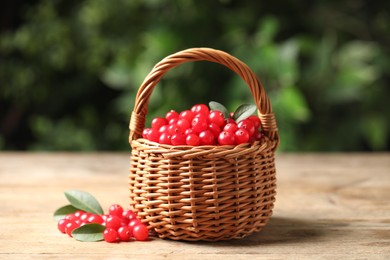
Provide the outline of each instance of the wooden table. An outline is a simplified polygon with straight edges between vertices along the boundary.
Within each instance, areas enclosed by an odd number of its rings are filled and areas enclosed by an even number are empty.
[[[121,153],[0,153],[0,259],[163,259],[333,259],[390,259],[390,154],[277,154],[278,193],[273,218],[263,230],[244,239],[213,243],[207,242],[179,242],[157,239],[147,242],[132,242],[112,244],[104,242],[79,242],[57,231],[56,223],[52,217],[53,210],[67,203],[62,191],[69,189],[78,189],[90,192],[100,201],[105,210],[113,203],[128,204],[127,178],[130,155]]]

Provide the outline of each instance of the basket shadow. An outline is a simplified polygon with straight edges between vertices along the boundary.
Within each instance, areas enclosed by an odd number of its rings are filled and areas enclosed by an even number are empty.
[[[241,246],[251,246],[271,244],[282,244],[306,242],[315,242],[321,239],[338,235],[333,228],[329,228],[329,224],[322,222],[313,220],[313,221],[305,219],[306,220],[292,218],[276,217],[272,217],[267,225],[259,232],[250,235],[244,238],[222,241],[218,241],[211,244],[214,246]],[[191,243],[195,243],[199,245],[206,245],[210,246],[210,242],[203,242],[188,242]],[[337,228],[348,225],[345,223],[333,223]]]

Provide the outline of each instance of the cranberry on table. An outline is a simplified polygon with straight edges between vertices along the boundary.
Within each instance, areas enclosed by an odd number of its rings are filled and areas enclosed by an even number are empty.
[[[136,218],[136,219],[131,220],[128,225],[132,230],[136,225],[142,224],[140,220]]]
[[[138,216],[131,210],[125,210],[122,215],[124,219],[125,218],[126,218],[130,220],[134,219]]]
[[[117,204],[114,204],[109,207],[109,214],[111,215],[115,215],[119,217],[121,217],[123,213],[123,207],[121,205]]]
[[[133,231],[133,235],[136,240],[141,241],[146,241],[148,239],[148,235],[149,236],[147,227],[143,224],[139,224],[135,226],[134,225]]]
[[[88,224],[99,224],[105,226],[103,233],[102,231],[103,239],[107,242],[124,242],[129,241],[133,238],[136,240],[143,241],[148,239],[148,228],[137,218],[137,214],[131,210],[124,210],[122,206],[118,204],[112,204],[108,210],[108,214],[96,214],[88,212],[80,211],[68,214],[57,222],[57,228],[61,233],[65,233],[72,237],[72,232],[83,225]],[[134,228],[136,231],[136,235],[133,235]],[[95,234],[92,230],[91,234]],[[77,241],[80,238],[76,237]],[[93,230],[94,226],[91,227]]]
[[[118,234],[119,239],[122,241],[129,241],[132,236],[132,231],[130,227],[126,226],[121,226],[118,230],[117,232]]]
[[[117,230],[116,230],[112,228],[106,228],[103,233],[103,237],[105,241],[111,243],[116,242],[118,238],[118,234]]]
[[[117,230],[121,225],[122,222],[120,217],[119,217],[115,215],[111,215],[106,219],[105,224],[105,226],[108,228],[112,228]]]
[[[80,218],[81,215],[85,213],[85,211],[79,210],[75,212],[74,215],[78,218]]]
[[[101,216],[104,221],[104,222],[108,219],[109,215],[110,214],[105,214],[101,215]]]
[[[88,219],[91,215],[91,213],[86,212],[82,214],[79,218],[80,221],[86,223],[88,222]]]
[[[69,222],[69,220],[68,220],[64,218],[64,219],[59,220],[57,225],[60,232],[62,233],[66,233],[66,226]]]
[[[80,226],[76,224],[77,223],[73,221],[69,221],[65,226],[65,231],[71,238],[72,236],[72,231]]]
[[[100,215],[92,214],[87,220],[88,223],[90,223],[103,224],[105,222],[101,216]]]

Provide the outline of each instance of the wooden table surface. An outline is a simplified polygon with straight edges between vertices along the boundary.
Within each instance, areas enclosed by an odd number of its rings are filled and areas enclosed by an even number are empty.
[[[70,189],[78,189],[90,192],[99,200],[105,210],[113,203],[128,204],[128,194],[127,179],[130,155],[121,153],[0,153],[0,259],[7,259],[216,259],[386,259],[390,259],[390,153],[358,154],[278,154],[276,159],[278,182],[277,195],[274,214],[269,223],[262,231],[243,239],[220,242],[179,242],[155,238],[147,242],[132,242],[112,244],[104,242],[79,242],[59,232],[52,217],[54,210],[67,203],[62,191]]]

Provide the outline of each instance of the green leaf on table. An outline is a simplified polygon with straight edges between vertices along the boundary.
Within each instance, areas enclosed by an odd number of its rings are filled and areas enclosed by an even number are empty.
[[[103,240],[103,233],[105,229],[105,226],[98,224],[86,224],[77,228],[72,231],[72,235],[76,240],[86,242],[94,242]]]
[[[229,118],[230,117],[230,113],[229,112],[225,106],[217,102],[213,101],[211,101],[210,103],[209,101],[209,106],[211,110],[217,110],[223,113],[223,114],[225,118]]]
[[[96,214],[104,214],[103,210],[101,206],[97,200],[91,194],[87,192],[76,190],[67,190],[69,191],[65,191],[65,195],[68,200],[75,208]]]
[[[233,117],[234,119],[237,123],[247,118],[254,113],[257,109],[257,108],[255,105],[251,104],[241,104],[236,110]]]
[[[64,206],[59,208],[54,212],[53,216],[56,221],[58,221],[64,218],[65,218],[66,215],[74,213],[77,211],[78,211],[78,209],[71,205],[66,205]]]

